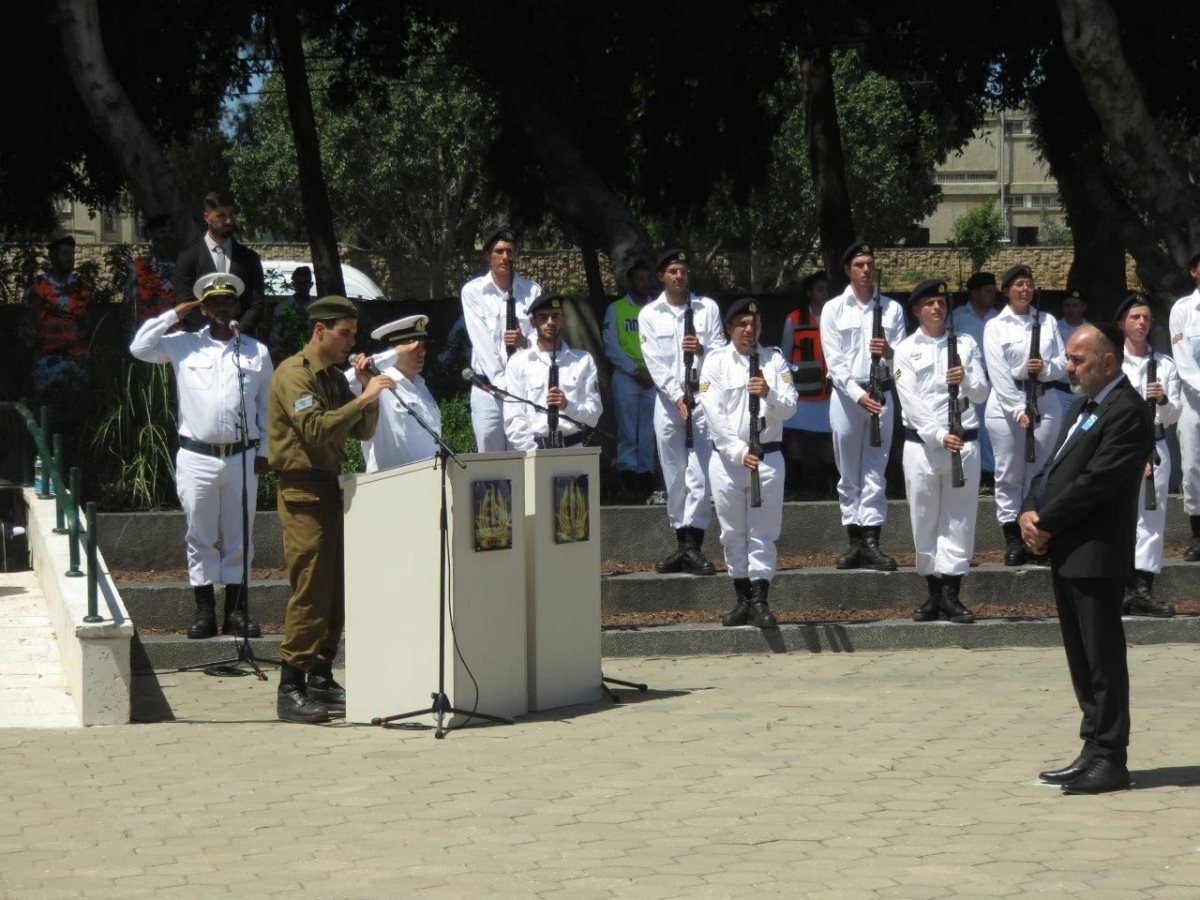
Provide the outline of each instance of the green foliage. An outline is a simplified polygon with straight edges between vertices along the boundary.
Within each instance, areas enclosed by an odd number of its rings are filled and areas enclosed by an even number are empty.
[[[969,210],[953,222],[954,243],[962,257],[971,261],[973,272],[980,271],[988,258],[1000,248],[1000,242],[1005,234],[1004,222],[995,201],[991,200]]]
[[[475,442],[469,406],[469,395],[464,393],[441,401],[440,408],[442,427],[442,438],[451,449],[459,453],[475,452]]]
[[[1042,211],[1039,219],[1038,244],[1044,246],[1067,247],[1073,247],[1073,236],[1070,228],[1051,217],[1048,212]]]
[[[120,375],[106,388],[103,405],[106,411],[100,418],[90,443],[93,470],[91,480],[100,487],[100,504],[106,510],[151,510],[170,505],[175,497],[173,457],[176,427],[174,418],[170,368],[162,365],[150,365],[130,360],[123,363]]]

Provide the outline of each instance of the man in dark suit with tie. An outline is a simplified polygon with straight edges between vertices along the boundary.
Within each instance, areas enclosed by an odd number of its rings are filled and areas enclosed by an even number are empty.
[[[241,331],[252,334],[255,326],[263,314],[265,299],[265,287],[263,270],[259,254],[232,238],[236,223],[237,204],[233,195],[226,191],[213,191],[205,197],[202,215],[207,231],[201,240],[181,251],[176,262],[174,281],[180,296],[190,296],[196,281],[204,275],[216,272],[230,273],[239,277],[246,286],[240,323]],[[194,322],[190,313],[183,326],[188,330],[197,330],[206,323],[200,316]]]
[[[1049,551],[1056,604],[1073,687],[1083,714],[1080,732],[1084,745],[1078,757],[1065,768],[1040,773],[1042,781],[1061,785],[1065,794],[1096,794],[1130,787],[1127,754],[1130,727],[1129,684],[1121,609],[1124,581],[1132,565],[1139,493],[1144,465],[1153,448],[1153,430],[1146,404],[1122,373],[1123,338],[1114,325],[1081,325],[1067,344],[1067,370],[1073,391],[1086,398],[1065,421],[1054,456],[1032,483],[1019,519],[1023,541],[1037,555]]]

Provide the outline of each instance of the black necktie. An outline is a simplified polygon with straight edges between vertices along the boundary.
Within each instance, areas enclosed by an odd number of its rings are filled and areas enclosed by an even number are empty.
[[[1084,418],[1093,412],[1098,408],[1098,404],[1095,400],[1089,399],[1082,404],[1081,410],[1079,418],[1082,419]]]

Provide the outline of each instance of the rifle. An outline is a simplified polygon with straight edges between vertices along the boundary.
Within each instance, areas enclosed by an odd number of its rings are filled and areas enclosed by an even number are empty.
[[[763,449],[761,442],[762,419],[760,415],[761,411],[761,400],[756,394],[750,394],[748,403],[749,409],[749,452],[757,458],[761,464]],[[762,504],[760,470],[756,468],[750,472],[751,508],[760,508]],[[749,354],[749,378],[755,378],[761,374],[759,353],[756,344],[755,349]]]
[[[548,427],[547,448],[559,448],[563,446],[562,434],[559,428],[559,410],[556,406],[547,404],[547,423]],[[551,352],[551,358],[549,370],[548,385],[550,389],[559,387],[559,368],[557,362],[557,330],[554,334],[555,345]]]
[[[960,389],[958,384],[948,385],[949,404],[948,409],[948,431],[952,435],[961,439],[964,434],[959,401]],[[947,315],[947,368],[950,369],[961,365],[957,345],[957,336],[953,326],[952,317]],[[951,451],[951,487],[958,488],[965,486],[965,477],[962,460],[961,451]]]
[[[688,450],[694,447],[693,421],[692,417],[696,401],[695,393],[698,386],[698,375],[695,371],[695,364],[694,353],[685,350],[683,355],[684,371],[684,395],[685,403],[688,413],[685,423],[685,446]],[[695,336],[694,315],[689,292],[684,313],[684,336]]]
[[[1025,383],[1025,414],[1028,419],[1028,425],[1025,435],[1025,462],[1030,463],[1036,462],[1036,427],[1041,419],[1038,398],[1039,383],[1036,378],[1029,373],[1027,368]],[[1028,357],[1030,361],[1041,359],[1040,348],[1041,320],[1037,294],[1035,293],[1031,309],[1033,320],[1031,332],[1031,349]]]
[[[511,266],[512,278],[510,289],[505,298],[506,308],[506,321],[505,328],[507,332],[519,329],[516,312],[515,290],[516,286],[516,273],[515,264]],[[516,346],[506,346],[506,352],[508,357],[512,356],[516,350]]]
[[[1146,399],[1154,424],[1153,440],[1155,444],[1149,457],[1149,472],[1145,475],[1144,484],[1145,491],[1144,510],[1157,510],[1157,500],[1155,482],[1155,468],[1159,460],[1157,449],[1157,441],[1163,437],[1163,426],[1157,419],[1157,411],[1158,401],[1150,399]],[[1151,347],[1147,368],[1147,386],[1157,381],[1157,361]]]
[[[868,393],[871,399],[877,403],[882,404],[886,401],[881,391],[882,373],[882,356],[872,353],[869,377]],[[882,306],[877,284],[874,290],[875,306],[873,310],[872,339],[880,339],[884,337],[882,323]],[[870,422],[870,447],[882,447],[882,439],[879,413],[873,413]]]

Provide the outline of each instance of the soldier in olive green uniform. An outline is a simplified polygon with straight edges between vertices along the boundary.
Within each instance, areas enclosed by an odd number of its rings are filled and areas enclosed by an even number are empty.
[[[381,375],[373,377],[365,370],[369,357],[358,357],[354,370],[364,389],[356,398],[336,365],[345,362],[354,345],[357,328],[357,310],[349,300],[332,295],[313,302],[307,310],[312,329],[308,345],[279,365],[271,382],[268,412],[269,463],[279,474],[278,509],[292,594],[286,612],[280,655],[283,663],[277,701],[277,715],[284,721],[314,723],[329,721],[329,709],[344,710],[345,690],[332,679],[332,664],[344,625],[342,514],[338,476],[346,438],[370,439],[374,433],[379,415],[378,398],[382,390],[395,388],[391,379]]]

